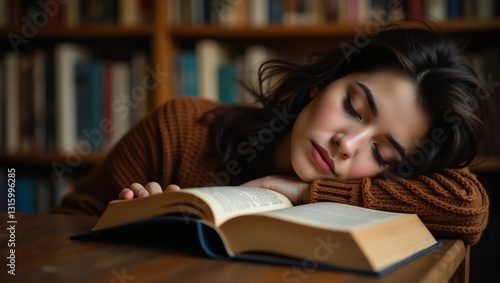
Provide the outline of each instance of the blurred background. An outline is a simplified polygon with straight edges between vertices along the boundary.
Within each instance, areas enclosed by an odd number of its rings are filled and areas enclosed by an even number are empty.
[[[264,61],[273,58],[301,59],[312,52],[323,51],[343,45],[353,52],[362,47],[382,24],[403,19],[417,19],[431,22],[447,33],[462,40],[471,54],[475,69],[486,82],[496,107],[500,110],[500,2],[491,0],[229,0],[0,0],[0,184],[7,184],[7,168],[16,168],[17,212],[49,213],[71,189],[72,183],[96,166],[126,131],[149,112],[175,96],[188,95],[229,103],[251,103],[247,93],[239,87],[235,77],[250,83],[255,81],[259,65]],[[489,224],[480,243],[471,248],[471,282],[500,282],[500,275],[493,270],[500,265],[500,249],[497,241],[500,237],[499,191],[494,180],[500,169],[500,140],[491,145],[495,156],[472,168],[489,193],[491,203]],[[2,185],[0,210],[6,210],[6,186]]]

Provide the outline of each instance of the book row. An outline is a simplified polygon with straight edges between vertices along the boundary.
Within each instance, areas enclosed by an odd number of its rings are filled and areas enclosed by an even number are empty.
[[[26,0],[16,1],[0,0],[0,28],[14,25],[12,21],[20,20],[25,25],[32,23],[44,23],[43,26],[58,28],[61,27],[72,27],[80,25],[107,24],[116,24],[126,26],[135,26],[151,22],[152,6],[152,0],[109,0],[105,1],[97,0],[50,0],[46,1],[36,0]],[[12,11],[12,5],[19,5],[21,16],[19,19],[12,16],[8,11]]]
[[[0,61],[0,144],[2,151],[9,153],[23,153],[35,151],[46,151],[71,152],[83,146],[97,152],[104,152],[110,149],[131,126],[149,112],[149,97],[164,74],[156,72],[156,68],[149,65],[145,54],[140,52],[133,54],[128,61],[100,60],[80,46],[68,43],[62,43],[55,46],[53,54],[43,50],[35,50],[29,54],[7,53]],[[168,74],[175,95],[188,95],[225,103],[245,103],[252,102],[251,96],[240,85],[240,80],[255,87],[259,68],[265,60],[279,57],[270,48],[257,45],[249,46],[242,52],[234,54],[220,42],[206,39],[198,41],[192,49],[181,50],[174,54],[173,72]],[[486,62],[500,62],[498,50],[493,47],[488,47],[473,54],[474,66],[493,95],[494,101],[498,100],[499,92],[497,85],[500,78],[499,64],[487,64]],[[500,102],[495,102],[496,107],[500,107]]]
[[[259,67],[265,61],[280,57],[277,52],[265,46],[259,45],[250,46],[240,54],[236,54],[217,41],[207,39],[198,41],[193,49],[181,50],[174,57],[174,68],[173,93],[177,95],[184,95],[195,96],[225,103],[245,103],[252,102],[252,98],[244,88],[240,87],[240,82],[244,82],[253,87],[257,84]],[[495,102],[500,95],[500,89],[496,86],[500,80],[500,59],[498,49],[492,46],[485,46],[480,50],[474,50],[471,55],[475,70],[485,83],[492,95]],[[500,101],[494,105],[500,107]],[[488,65],[487,62],[496,62]]]
[[[242,52],[236,54],[223,44],[217,41],[209,39],[197,41],[193,49],[180,50],[174,56],[173,74],[176,78],[172,80],[173,94],[180,95],[194,96],[210,100],[226,103],[246,103],[254,101],[249,94],[241,85],[241,81],[251,86],[256,86],[259,68],[264,61],[277,57],[275,53],[266,46],[258,45],[249,46]]]
[[[381,21],[398,20],[407,18],[418,19],[427,19],[438,21],[463,18],[476,19],[491,19],[499,16],[500,5],[492,0],[352,0],[254,0],[250,1],[236,0],[170,0],[169,5],[169,19],[173,25],[197,25],[208,24],[233,26],[237,25],[248,26],[263,26],[272,24],[287,25],[314,25],[331,22],[342,23],[361,23],[373,20]]]
[[[75,148],[84,146],[94,152],[103,152],[109,150],[128,129],[148,112],[148,98],[155,84],[154,71],[148,64],[147,56],[141,52],[134,53],[128,60],[103,60],[93,57],[92,53],[81,46],[69,43],[60,43],[51,51],[39,49],[26,54],[8,53],[0,59],[0,144],[3,151],[9,153],[27,153],[37,151],[72,152]]]
[[[0,211],[13,211],[15,208],[15,212],[36,213],[50,213],[54,208],[60,204],[64,196],[72,190],[71,182],[67,180],[59,181],[55,178],[50,178],[28,174],[18,174],[15,178],[14,186],[0,190]],[[7,184],[7,174],[0,174],[0,180],[3,184]]]

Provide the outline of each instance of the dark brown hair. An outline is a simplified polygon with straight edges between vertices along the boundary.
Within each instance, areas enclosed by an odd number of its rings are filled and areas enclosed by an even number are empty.
[[[271,60],[262,65],[259,72],[259,85],[252,92],[261,107],[243,106],[222,107],[214,111],[211,133],[216,151],[224,163],[233,160],[243,167],[243,172],[231,181],[235,184],[272,173],[272,151],[277,143],[293,126],[293,120],[275,119],[284,113],[291,117],[296,116],[310,101],[309,92],[313,86],[321,90],[334,81],[353,72],[364,72],[371,73],[390,68],[400,70],[415,82],[419,104],[431,114],[433,123],[431,131],[402,162],[392,165],[382,174],[387,177],[401,176],[407,177],[439,171],[448,168],[461,168],[469,165],[480,153],[481,147],[490,136],[492,125],[492,108],[487,89],[475,73],[463,45],[446,35],[427,25],[416,28],[401,28],[395,24],[380,29],[377,33],[370,36],[370,41],[362,47],[357,47],[354,43],[347,45],[353,49],[338,48],[329,53],[315,54],[305,63],[299,63],[283,60]],[[265,131],[273,120],[281,124],[274,127],[280,131]],[[255,144],[252,152],[252,141],[257,142],[261,141],[259,147]],[[251,154],[243,154],[245,150]]]

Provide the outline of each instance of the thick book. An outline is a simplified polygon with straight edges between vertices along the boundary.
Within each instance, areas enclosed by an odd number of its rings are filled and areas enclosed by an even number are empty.
[[[294,206],[284,195],[274,191],[260,188],[244,187],[206,187],[184,189],[178,192],[171,192],[130,200],[111,201],[91,232],[73,236],[73,239],[96,239],[111,235],[126,228],[145,230],[136,225],[155,225],[155,232],[160,226],[164,228],[175,222],[194,224],[200,246],[207,255],[216,258],[221,258],[303,266],[361,272],[381,275],[440,245],[416,215],[373,210],[343,204],[328,202],[313,203]],[[169,232],[178,233],[178,229]]]

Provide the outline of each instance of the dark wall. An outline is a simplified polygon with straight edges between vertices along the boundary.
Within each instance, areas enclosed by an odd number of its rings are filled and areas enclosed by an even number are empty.
[[[486,189],[488,193],[490,201],[490,209],[488,225],[484,232],[482,237],[479,243],[471,247],[470,283],[483,282],[500,282],[500,197],[499,182],[500,172],[482,172],[477,174],[478,178]]]

